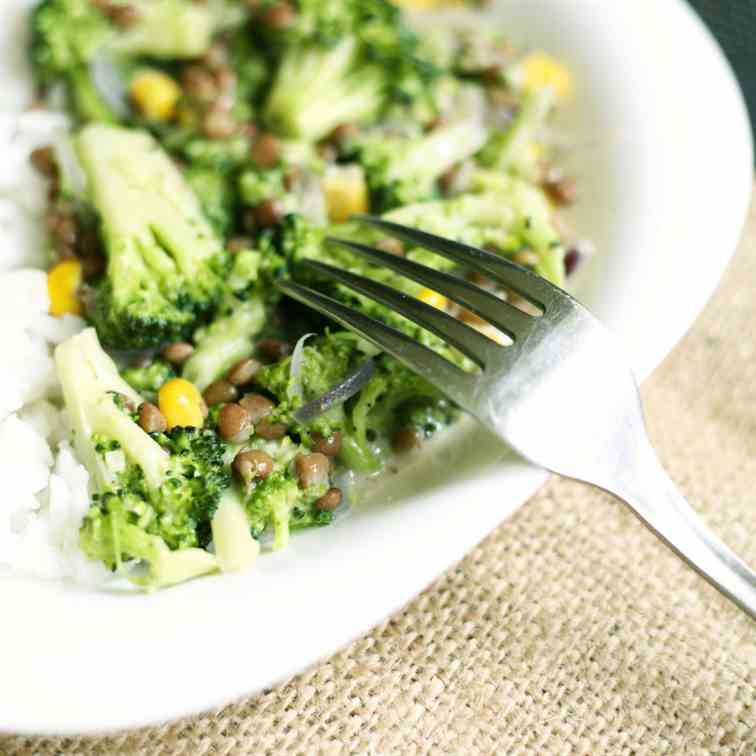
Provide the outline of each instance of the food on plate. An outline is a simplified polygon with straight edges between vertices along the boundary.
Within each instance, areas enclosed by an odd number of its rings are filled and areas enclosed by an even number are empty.
[[[0,562],[35,571],[33,553],[49,549],[47,573],[81,577],[93,566],[151,590],[201,575],[247,568],[264,548],[283,549],[294,530],[330,524],[344,503],[346,473],[372,475],[452,422],[457,410],[438,390],[372,345],[278,295],[275,280],[285,275],[304,280],[419,340],[466,369],[468,362],[457,350],[396,313],[339,285],[305,276],[297,261],[320,260],[389,284],[500,339],[500,335],[438,293],[358,258],[327,239],[338,235],[465,276],[453,263],[362,226],[351,216],[367,212],[492,250],[562,285],[580,256],[559,208],[574,201],[575,184],[558,170],[552,114],[575,88],[567,68],[541,51],[520,50],[472,11],[464,24],[431,14],[409,15],[385,0],[316,0],[244,2],[231,0],[42,0],[29,13],[29,58],[37,95],[33,110],[18,115],[20,126],[39,124],[28,153],[36,190],[47,196],[28,216],[27,243],[46,249],[47,273],[25,269],[1,289],[26,286],[33,296],[14,298],[25,315],[15,319],[19,343],[46,381],[30,393],[19,365],[19,398],[2,411],[0,442],[25,437],[39,461],[22,505],[0,522]],[[494,281],[475,281],[496,291]]]

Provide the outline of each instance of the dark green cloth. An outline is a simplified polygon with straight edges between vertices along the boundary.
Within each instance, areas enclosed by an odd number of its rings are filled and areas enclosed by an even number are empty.
[[[738,77],[749,107],[752,125],[756,130],[756,0],[689,0],[691,4],[707,24],[719,41]]]

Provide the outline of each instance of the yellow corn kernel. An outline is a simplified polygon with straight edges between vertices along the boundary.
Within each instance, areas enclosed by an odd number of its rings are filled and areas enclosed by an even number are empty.
[[[67,259],[56,264],[48,273],[47,280],[50,305],[50,315],[59,316],[66,314],[80,315],[82,311],[82,304],[78,296],[78,291],[82,278],[82,266],[80,261],[75,259]]]
[[[423,288],[419,295],[419,299],[423,302],[436,308],[442,310],[446,308],[448,300],[445,296],[429,288]]]
[[[532,52],[521,61],[524,88],[529,91],[539,90],[550,86],[559,98],[567,98],[573,93],[573,80],[570,72],[566,67],[550,56],[542,52]]]
[[[181,89],[173,78],[161,71],[153,69],[144,69],[135,75],[130,84],[129,90],[132,101],[144,116],[159,121],[169,121],[175,114],[177,103],[181,95]]]
[[[356,166],[350,166],[345,168],[338,168],[328,172],[322,180],[322,184],[328,216],[331,221],[336,223],[346,221],[352,214],[368,212],[369,206],[368,188],[362,170]]]
[[[169,428],[178,427],[202,427],[204,423],[202,408],[202,398],[200,392],[194,384],[182,378],[175,378],[166,382],[160,389],[158,393],[158,405],[167,422]]]

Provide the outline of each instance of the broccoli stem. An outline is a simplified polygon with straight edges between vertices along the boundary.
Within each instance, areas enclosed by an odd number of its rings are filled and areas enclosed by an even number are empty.
[[[202,391],[240,360],[252,354],[253,348],[253,337],[262,329],[265,319],[265,311],[262,302],[255,297],[245,301],[236,301],[228,308],[223,308],[231,313],[217,319],[200,333],[197,339],[197,348],[184,366],[183,377],[192,382]]]
[[[554,93],[549,87],[533,92],[527,95],[509,127],[506,131],[498,131],[493,134],[480,154],[481,165],[503,171],[509,171],[524,176],[531,175],[534,167],[531,149],[535,142],[539,130],[543,125],[554,104]]]
[[[62,343],[55,350],[56,367],[68,413],[74,432],[74,443],[78,456],[90,471],[95,471],[99,486],[110,486],[115,478],[100,455],[96,453],[91,440],[93,434],[103,434],[119,442],[128,456],[138,461],[150,486],[159,488],[168,468],[168,454],[127,415],[116,406],[111,392],[122,395],[136,406],[141,405],[141,398],[119,374],[115,363],[100,347],[95,330],[91,328]]]
[[[107,123],[116,123],[117,119],[109,107],[102,99],[93,81],[89,71],[85,67],[78,66],[70,69],[67,73],[67,79],[68,91],[73,103],[74,108],[80,120],[85,122],[92,121]]]
[[[245,569],[253,564],[260,552],[259,543],[251,536],[249,520],[242,504],[239,494],[233,488],[225,490],[211,524],[216,557],[222,572],[238,571]]]

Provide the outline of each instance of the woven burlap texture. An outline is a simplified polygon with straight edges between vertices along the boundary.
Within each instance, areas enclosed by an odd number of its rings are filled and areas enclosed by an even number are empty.
[[[28,754],[144,755],[307,754],[756,754],[756,626],[680,563],[619,504],[586,486],[554,478],[535,498],[401,612],[326,662],[274,689],[209,714],[127,734],[90,738],[0,738],[0,753],[9,756]],[[667,468],[709,523],[739,554],[756,563],[756,201],[739,251],[716,296],[689,334],[643,389],[652,438]]]

